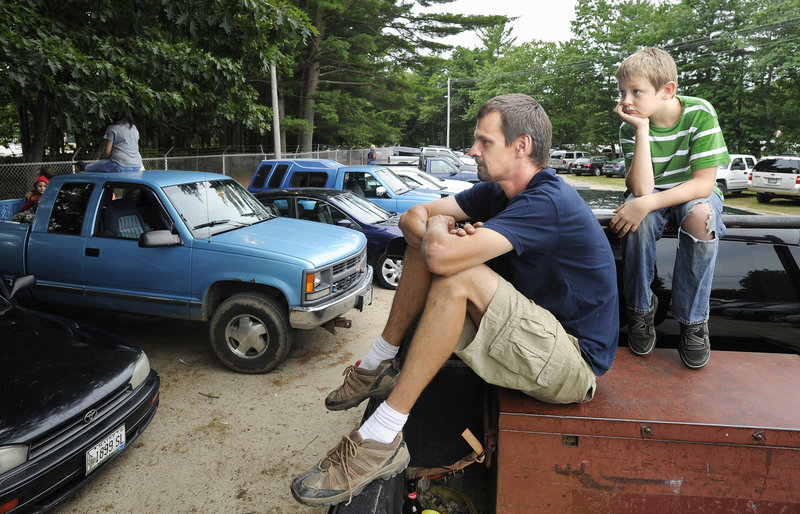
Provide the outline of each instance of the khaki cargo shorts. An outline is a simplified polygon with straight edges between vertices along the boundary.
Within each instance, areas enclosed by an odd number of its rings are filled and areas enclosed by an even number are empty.
[[[543,402],[560,404],[587,402],[592,399],[596,385],[596,376],[591,367],[583,358],[576,338],[566,333],[556,318],[548,311],[527,298],[502,277],[498,277],[498,288],[478,328],[468,315],[464,329],[454,353],[488,383],[520,391]]]

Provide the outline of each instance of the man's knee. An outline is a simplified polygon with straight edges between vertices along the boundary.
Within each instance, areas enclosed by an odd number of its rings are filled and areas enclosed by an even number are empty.
[[[435,301],[467,301],[477,307],[479,311],[484,312],[496,292],[498,281],[498,275],[486,265],[478,265],[447,277],[441,276],[433,276],[429,294],[429,298],[435,298]]]

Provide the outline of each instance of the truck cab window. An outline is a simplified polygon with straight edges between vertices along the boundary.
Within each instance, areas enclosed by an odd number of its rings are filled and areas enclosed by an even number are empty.
[[[153,192],[146,188],[123,185],[106,185],[100,204],[100,210],[96,222],[94,235],[108,237],[137,240],[142,233],[154,230],[172,230],[171,219]]]
[[[272,170],[272,165],[268,164],[265,164],[259,167],[252,181],[251,187],[254,189],[260,189],[264,188],[264,186],[271,170]],[[273,178],[274,181],[274,175]]]
[[[275,169],[270,178],[268,186],[270,188],[275,188],[279,187],[282,183],[289,166],[288,164],[278,164]]]
[[[88,203],[89,198],[93,190],[93,184],[87,183],[68,183],[63,185],[59,191],[53,207],[52,213],[48,223],[48,233],[80,235]]]

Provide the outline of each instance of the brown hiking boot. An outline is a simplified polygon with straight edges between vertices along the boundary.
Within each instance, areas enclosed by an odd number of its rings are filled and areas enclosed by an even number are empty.
[[[345,410],[356,406],[368,398],[385,399],[392,390],[396,382],[398,373],[394,364],[394,360],[385,360],[373,371],[359,369],[358,364],[347,367],[343,374],[345,378],[343,384],[326,397],[325,404],[330,411]]]
[[[335,447],[311,470],[295,478],[291,485],[291,491],[296,500],[309,506],[334,505],[358,495],[371,482],[379,478],[385,480],[405,470],[410,460],[410,456],[401,431],[391,443],[385,444],[372,440],[363,440],[357,430],[353,430],[349,435],[343,437],[339,444]]]

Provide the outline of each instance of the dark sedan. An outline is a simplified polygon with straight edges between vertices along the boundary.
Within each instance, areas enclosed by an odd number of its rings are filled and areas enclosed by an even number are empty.
[[[367,237],[367,257],[374,269],[377,283],[386,289],[396,289],[402,272],[402,259],[394,259],[387,256],[386,251],[389,242],[396,239],[406,244],[398,225],[399,217],[396,213],[390,212],[348,191],[332,189],[306,188],[269,190],[255,194],[256,198],[269,208],[277,215],[332,224],[361,231]]]
[[[612,161],[605,163],[602,167],[602,173],[607,177],[620,177],[625,178],[626,172],[626,167],[624,158],[619,158]]]
[[[569,165],[569,171],[571,174],[578,175],[587,174],[597,176],[601,175],[603,165],[609,161],[607,157],[603,156],[594,156],[596,157],[579,158]]]
[[[48,510],[81,486],[137,439],[153,418],[158,406],[160,379],[142,350],[107,332],[61,318],[17,306],[12,296],[18,291],[33,284],[33,276],[25,276],[12,281],[10,289],[0,278],[0,512],[38,512]]]

